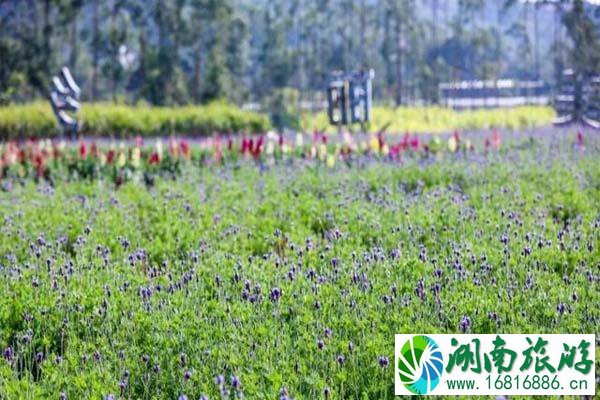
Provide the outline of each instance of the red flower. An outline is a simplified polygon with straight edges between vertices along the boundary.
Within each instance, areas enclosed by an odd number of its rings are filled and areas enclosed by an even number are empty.
[[[152,153],[151,154],[149,158],[149,162],[151,165],[155,165],[160,163],[160,156],[156,151]]]
[[[390,147],[390,157],[396,159],[394,158],[399,158],[400,155],[403,149],[405,148],[403,143],[399,143]]]
[[[79,152],[80,158],[85,159],[87,156],[88,152],[87,147],[84,141],[80,141],[79,150]]]
[[[248,140],[244,137],[242,140],[241,147],[241,153],[244,154],[249,151],[250,147],[250,144]]]
[[[577,134],[576,141],[576,145],[580,147],[583,147],[585,143],[584,142],[584,137],[581,131],[578,131]]]
[[[385,144],[385,140],[382,132],[380,132],[377,134],[379,149],[381,149],[383,148]]]
[[[115,151],[112,149],[111,149],[107,152],[107,156],[106,160],[107,164],[112,164],[113,160],[114,162],[115,155]]]
[[[37,176],[39,177],[43,176],[43,175],[45,168],[45,162],[41,152],[40,153],[39,151],[34,154],[33,161],[34,166],[36,170]]]
[[[262,148],[264,141],[264,136],[260,136],[256,142],[255,146],[251,151],[254,158],[257,159],[259,158],[262,152]]]
[[[413,151],[418,151],[420,146],[420,141],[418,137],[418,136],[415,135],[411,140],[410,143],[410,145]]]
[[[457,143],[460,143],[460,135],[458,131],[456,129],[453,134],[453,136]]]

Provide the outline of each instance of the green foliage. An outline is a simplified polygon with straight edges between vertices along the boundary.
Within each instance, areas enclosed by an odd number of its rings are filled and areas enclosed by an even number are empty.
[[[417,1],[413,0],[311,1],[285,0],[256,1],[244,0],[95,0],[50,0],[46,1],[4,1],[0,20],[0,102],[31,100],[47,94],[51,77],[63,64],[70,67],[86,98],[95,101],[123,98],[165,106],[221,98],[236,102],[262,102],[277,89],[293,87],[306,94],[321,91],[329,73],[336,70],[356,70],[372,67],[376,72],[374,92],[379,99],[401,105],[423,102],[437,104],[440,100],[439,83],[465,79],[495,79],[505,77],[521,79],[541,79],[551,84],[561,82],[558,78],[565,67],[592,72],[598,70],[599,50],[594,17],[599,5],[580,0],[548,1],[561,8],[541,7],[538,2],[505,0],[455,0],[446,8],[444,0]],[[562,25],[568,35],[545,34],[561,31]],[[122,57],[121,48],[134,57]]]
[[[275,89],[266,101],[266,109],[269,110],[270,116],[273,126],[280,130],[287,128],[295,130],[301,130],[300,117],[298,114],[299,107],[299,92],[292,88]]]
[[[269,127],[269,119],[261,115],[245,111],[224,102],[214,102],[203,106],[165,107],[137,106],[118,105],[107,103],[98,103],[84,104],[80,113],[82,123],[80,134],[87,136],[112,137],[159,136],[174,134],[197,136],[206,136],[218,132],[265,132]],[[11,105],[0,107],[0,138],[7,139],[33,137],[56,137],[60,132],[50,106],[42,101],[25,105]]]
[[[321,399],[325,387],[331,388],[331,399],[393,399],[394,333],[456,333],[463,315],[470,317],[469,333],[596,333],[600,316],[598,281],[600,205],[599,139],[587,136],[586,149],[574,148],[564,139],[509,148],[482,158],[451,154],[433,163],[407,157],[401,165],[365,157],[355,164],[326,168],[288,163],[260,169],[250,164],[200,168],[186,166],[177,181],[159,178],[148,191],[132,181],[115,191],[107,180],[56,182],[53,188],[27,181],[0,192],[0,266],[0,351],[10,346],[15,350],[13,361],[0,357],[0,398],[15,399],[58,398],[62,391],[71,399],[102,398],[108,394],[131,399],[177,399],[182,393],[195,400],[205,393],[209,398],[237,398],[230,376],[238,376],[245,398],[273,399],[284,386],[294,399]],[[230,396],[222,397],[214,378],[222,374]],[[282,290],[279,300],[269,299],[273,287]],[[391,365],[382,369],[377,360],[387,356]],[[336,361],[338,354],[346,357],[342,366]],[[324,349],[317,349],[317,340],[324,340]],[[122,393],[118,383],[126,379]]]

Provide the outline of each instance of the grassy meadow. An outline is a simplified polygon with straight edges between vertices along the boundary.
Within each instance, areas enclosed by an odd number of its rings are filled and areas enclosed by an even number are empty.
[[[600,314],[600,139],[588,134],[574,146],[572,134],[551,131],[531,137],[525,134],[504,137],[501,150],[436,154],[406,153],[400,162],[374,153],[357,154],[331,165],[305,158],[286,158],[273,161],[244,159],[214,165],[185,161],[178,176],[159,177],[148,187],[133,179],[116,188],[109,179],[78,179],[56,176],[52,182],[5,176],[0,193],[0,351],[0,399],[274,399],[393,399],[394,333],[598,333]]]

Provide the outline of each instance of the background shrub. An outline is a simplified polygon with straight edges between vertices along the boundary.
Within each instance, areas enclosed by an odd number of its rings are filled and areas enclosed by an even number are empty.
[[[193,136],[206,136],[216,132],[237,132],[241,131],[264,132],[270,128],[269,119],[263,115],[246,111],[225,102],[216,102],[200,106],[171,107],[133,106],[104,103],[84,104],[80,112],[81,127],[80,133],[85,136],[116,137],[124,138],[135,136],[159,136],[173,134]],[[28,104],[0,107],[0,139],[36,137],[54,137],[61,133],[60,128],[57,124],[49,104],[41,101]]]

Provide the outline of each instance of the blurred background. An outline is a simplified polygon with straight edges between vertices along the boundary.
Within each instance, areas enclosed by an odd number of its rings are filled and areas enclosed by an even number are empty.
[[[23,103],[47,96],[50,79],[62,65],[68,66],[82,89],[82,101],[169,106],[206,103],[215,100],[223,100],[250,111],[278,113],[278,124],[299,127],[303,122],[298,115],[322,110],[326,99],[324,90],[329,74],[335,70],[352,71],[374,68],[373,95],[376,106],[449,105],[447,89],[464,82],[510,80],[525,88],[518,105],[548,105],[560,87],[564,69],[597,72],[600,64],[600,47],[596,38],[600,30],[600,1],[584,0],[257,0],[5,0],[0,2],[0,103]]]

